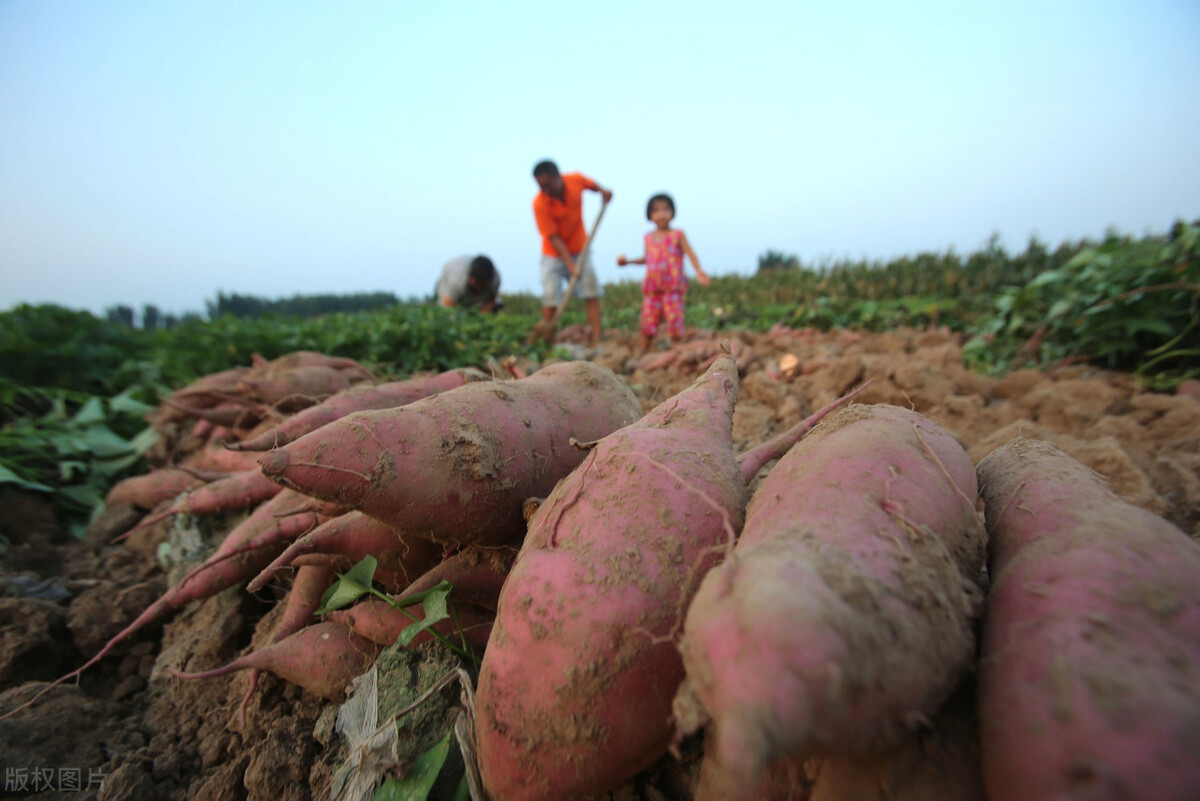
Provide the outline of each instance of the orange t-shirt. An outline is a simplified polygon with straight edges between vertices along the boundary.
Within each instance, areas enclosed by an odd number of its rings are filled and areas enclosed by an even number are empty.
[[[533,208],[537,226],[543,241],[543,254],[553,256],[559,255],[549,240],[552,235],[557,234],[563,239],[569,252],[573,255],[581,251],[586,240],[586,231],[582,217],[582,193],[584,189],[598,189],[598,184],[593,180],[577,172],[561,175],[564,183],[564,199],[560,201],[541,191],[534,197]]]

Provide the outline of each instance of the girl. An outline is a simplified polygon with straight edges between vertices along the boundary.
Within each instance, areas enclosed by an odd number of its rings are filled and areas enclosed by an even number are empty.
[[[656,336],[660,322],[664,321],[672,344],[678,344],[682,339],[684,331],[683,297],[687,288],[687,281],[683,266],[683,255],[687,256],[694,268],[698,282],[703,286],[709,285],[709,278],[702,268],[684,233],[669,226],[676,212],[673,199],[667,194],[656,194],[648,201],[646,215],[656,228],[644,236],[645,256],[628,260],[623,253],[617,257],[618,265],[646,264],[646,274],[642,284],[643,297],[641,327],[641,350],[645,351]]]

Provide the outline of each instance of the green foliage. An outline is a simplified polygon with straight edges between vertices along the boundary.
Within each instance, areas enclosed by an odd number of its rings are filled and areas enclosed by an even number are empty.
[[[993,315],[978,326],[978,334],[967,349],[967,357],[977,365],[997,369],[1071,361],[1085,361],[1105,367],[1135,371],[1153,386],[1168,386],[1183,378],[1200,374],[1200,228],[1180,222],[1170,240],[1149,237],[1137,241],[1110,234],[1101,245],[1085,247],[1061,267],[1044,270],[1024,284],[1006,287],[995,300]]]
[[[447,730],[444,736],[433,746],[415,759],[402,778],[386,778],[373,796],[373,801],[427,801],[451,751],[451,730]],[[465,775],[460,782],[460,786],[465,785]]]
[[[115,480],[146,470],[142,456],[158,437],[140,419],[152,408],[136,399],[131,390],[107,400],[59,391],[51,393],[14,386],[10,381],[0,383],[0,407],[9,421],[0,430],[0,484],[50,495],[60,516],[76,536],[81,536],[88,523],[103,507],[103,498]],[[27,410],[38,406],[45,411],[34,416]]]
[[[298,295],[283,299],[273,300],[233,293],[218,292],[216,300],[207,302],[206,306],[210,319],[228,315],[240,318],[256,318],[268,315],[279,315],[305,318],[334,313],[353,313],[393,307],[399,302],[396,296],[389,292],[359,293],[339,295],[332,294]]]
[[[787,255],[781,252],[773,250],[767,250],[758,257],[757,269],[760,273],[773,270],[789,270],[800,269],[800,261],[795,255]]]
[[[435,586],[422,592],[412,594],[400,602],[373,588],[373,577],[378,565],[375,557],[368,555],[350,569],[327,589],[315,614],[320,615],[351,605],[366,595],[371,595],[386,602],[414,621],[400,633],[397,643],[405,648],[419,634],[426,630],[461,658],[474,664],[474,658],[463,637],[461,643],[453,643],[431,627],[438,622],[452,618],[457,622],[449,596],[454,585],[444,579]],[[406,610],[408,606],[422,605],[423,618],[419,619]]]
[[[116,394],[126,387],[113,385],[111,372],[138,350],[139,333],[125,326],[101,320],[86,312],[74,311],[52,305],[21,305],[0,315],[0,376],[27,387],[50,387],[101,395]]]

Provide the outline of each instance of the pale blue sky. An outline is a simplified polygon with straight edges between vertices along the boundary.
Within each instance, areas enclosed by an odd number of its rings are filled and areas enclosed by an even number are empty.
[[[925,250],[974,250],[996,231],[1010,250],[1022,250],[1032,233],[1050,243],[1102,235],[1109,225],[1131,234],[1165,231],[1176,217],[1200,215],[1200,2],[1014,0],[999,2],[484,3],[0,0],[0,310],[22,302],[50,302],[99,312],[112,304],[156,304],[165,312],[201,311],[218,290],[275,298],[297,294],[390,291],[402,297],[430,293],[442,261],[467,252],[488,252],[500,268],[505,291],[536,291],[539,244],[531,212],[533,163],[547,157],[590,175],[616,191],[593,248],[602,282],[641,276],[614,266],[618,252],[640,253],[647,196],[664,189],[675,196],[682,227],[710,274],[751,273],[766,248],[795,253],[804,259],[885,258]]]

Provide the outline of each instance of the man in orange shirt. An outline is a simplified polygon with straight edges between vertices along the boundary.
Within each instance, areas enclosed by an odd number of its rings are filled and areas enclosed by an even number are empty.
[[[582,218],[582,193],[584,189],[600,193],[606,203],[612,198],[612,192],[592,179],[578,172],[562,175],[554,161],[541,161],[534,167],[533,175],[540,189],[533,202],[534,215],[543,240],[541,270],[543,293],[543,319],[550,320],[563,297],[563,281],[568,281],[579,269],[580,275],[575,288],[575,295],[585,300],[587,318],[592,331],[591,344],[598,342],[601,336],[600,288],[589,255],[577,263],[588,234]]]

